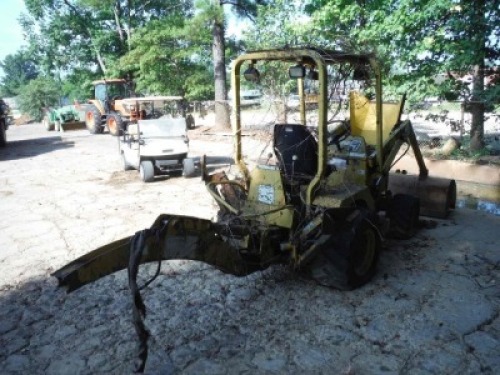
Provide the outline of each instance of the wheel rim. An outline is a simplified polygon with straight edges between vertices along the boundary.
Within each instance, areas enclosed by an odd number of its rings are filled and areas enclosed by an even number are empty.
[[[118,133],[117,132],[117,124],[116,119],[112,118],[111,117],[108,121],[108,127],[110,132],[114,134]]]
[[[91,113],[87,113],[86,119],[87,121],[88,126],[92,128],[94,128],[95,124],[95,120],[93,114]]]
[[[368,273],[373,265],[376,254],[377,240],[375,232],[369,228],[365,228],[361,234],[360,239],[359,247],[357,251],[360,259],[354,266],[354,272],[358,275],[362,276]]]

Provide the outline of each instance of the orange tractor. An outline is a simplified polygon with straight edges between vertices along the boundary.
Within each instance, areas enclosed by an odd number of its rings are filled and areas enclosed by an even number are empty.
[[[159,118],[167,114],[176,117],[181,116],[186,118],[187,129],[194,129],[194,119],[191,114],[187,114],[187,106],[183,97],[179,96],[159,96],[137,97],[133,96],[133,92],[127,81],[123,79],[106,79],[102,80],[94,81],[94,99],[89,100],[85,115],[85,123],[88,130],[93,134],[100,134],[107,127],[111,135],[119,136],[127,127],[131,123],[137,123],[138,120]]]

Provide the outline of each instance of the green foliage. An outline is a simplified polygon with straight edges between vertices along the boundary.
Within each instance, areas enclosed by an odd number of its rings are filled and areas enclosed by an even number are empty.
[[[7,56],[0,65],[4,72],[4,76],[1,81],[0,86],[0,96],[8,97],[9,96],[16,96],[19,92],[20,88],[26,84],[31,80],[36,78],[38,75],[38,70],[33,58],[27,51],[20,51],[15,54]]]
[[[82,103],[89,99],[93,96],[93,87],[92,82],[101,78],[99,75],[88,70],[84,69],[76,69],[69,75],[65,76],[61,83],[61,92],[62,96],[72,103],[76,100]]]
[[[271,4],[259,6],[254,28],[244,33],[246,46],[251,50],[274,48],[288,46],[314,44],[316,37],[309,18],[304,15],[305,1],[296,1],[292,2],[284,0],[275,0]]]
[[[445,96],[457,89],[462,96],[471,95],[462,87],[452,87],[458,83],[447,80],[435,80],[436,76],[452,72],[458,77],[470,71],[471,67],[483,61],[491,65],[498,64],[500,39],[498,37],[500,30],[498,0],[492,0],[359,0],[355,1],[339,0],[310,0],[307,9],[312,16],[315,24],[321,31],[325,39],[345,38],[350,41],[352,46],[362,51],[374,51],[386,64],[386,72],[390,73],[387,83],[393,86],[388,89],[408,92],[410,100],[417,101],[424,97],[438,95]],[[399,74],[395,75],[391,68],[396,70]]]
[[[180,13],[188,15],[192,5],[190,1],[162,0],[136,1],[120,0],[25,0],[29,15],[23,17],[22,24],[30,38],[30,43],[37,52],[45,72],[67,71],[73,68],[81,68],[94,69],[98,67],[103,75],[118,61],[120,57],[128,52],[131,38],[136,30],[141,28],[151,21],[161,19],[172,13]]]
[[[35,121],[41,121],[44,114],[44,109],[58,104],[59,100],[59,93],[60,91],[57,82],[52,79],[44,77],[38,77],[21,88],[19,98],[19,106],[21,111],[30,115]]]
[[[201,32],[200,29],[193,28],[191,23],[186,23],[182,15],[174,15],[161,20],[153,21],[141,29],[137,31],[132,40],[130,52],[122,58],[117,66],[122,71],[130,71],[134,73],[138,91],[157,94],[183,95],[190,99],[209,99],[213,93],[213,84],[211,70],[206,68],[210,65],[210,55],[211,41],[210,34]]]

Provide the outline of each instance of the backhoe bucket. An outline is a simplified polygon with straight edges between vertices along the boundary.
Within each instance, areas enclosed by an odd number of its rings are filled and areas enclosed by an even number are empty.
[[[84,285],[120,270],[130,267],[133,262],[142,263],[164,260],[179,259],[197,260],[207,263],[227,273],[243,276],[256,270],[245,266],[245,263],[241,260],[239,252],[226,243],[217,232],[217,228],[211,221],[197,218],[171,215],[160,215],[151,228],[139,232],[134,236],[128,237],[103,246],[73,261],[52,274],[59,280],[59,286],[66,286],[68,293]],[[139,260],[133,258],[140,252]]]
[[[446,218],[451,210],[455,208],[456,200],[456,185],[455,180],[433,177],[422,177],[415,175],[409,175],[398,173],[391,173],[389,177],[389,189],[393,195],[398,194],[408,194],[416,196],[420,199],[420,215],[438,218]]]

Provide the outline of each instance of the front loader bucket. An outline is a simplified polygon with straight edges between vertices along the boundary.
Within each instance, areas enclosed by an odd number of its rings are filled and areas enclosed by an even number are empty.
[[[409,175],[398,173],[391,173],[389,177],[389,189],[393,194],[408,194],[416,196],[420,199],[420,214],[426,216],[438,218],[446,218],[451,210],[455,208],[456,200],[456,185],[455,180],[433,177],[422,177],[415,175]]]
[[[85,129],[86,127],[86,125],[84,121],[69,121],[71,122],[61,123],[61,128],[63,131],[76,130]]]
[[[73,261],[52,274],[59,280],[59,285],[66,287],[68,292],[75,290],[84,285],[120,270],[127,268],[132,261],[135,243],[141,235],[145,245],[138,263],[143,263],[162,260],[181,259],[195,260],[207,263],[225,272],[240,276],[256,271],[250,267],[246,267],[238,252],[227,243],[223,241],[212,221],[197,218],[171,215],[160,215],[151,228],[137,233],[136,235],[119,240],[103,246]]]

